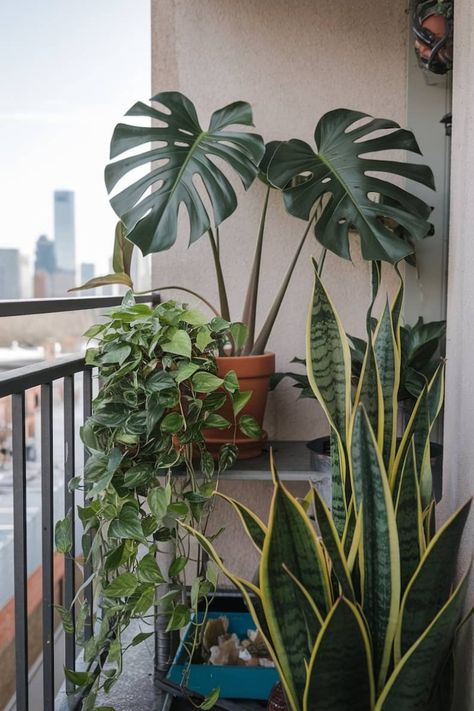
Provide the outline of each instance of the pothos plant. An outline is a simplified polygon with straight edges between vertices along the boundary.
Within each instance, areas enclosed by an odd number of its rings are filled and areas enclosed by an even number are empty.
[[[89,455],[82,478],[75,479],[72,485],[86,489],[86,504],[78,510],[84,527],[83,556],[91,565],[94,596],[98,602],[92,636],[83,642],[86,671],[65,670],[70,682],[85,691],[84,709],[93,709],[99,690],[110,691],[121,672],[126,645],[122,636],[131,621],[136,618],[153,623],[156,586],[166,584],[159,608],[166,611],[169,631],[181,629],[191,621],[191,611],[215,589],[217,576],[199,556],[192,561],[187,534],[176,523],[186,522],[205,532],[212,496],[216,489],[219,475],[232,465],[238,452],[232,440],[238,430],[251,437],[259,433],[253,417],[240,414],[252,393],[240,391],[235,373],[229,372],[223,380],[216,375],[215,355],[233,337],[238,337],[239,327],[219,317],[210,321],[197,310],[170,300],[154,307],[136,302],[129,292],[120,307],[112,309],[105,323],[93,326],[85,335],[98,343],[87,351],[86,363],[97,369],[101,387],[93,402],[92,413],[80,432]],[[202,430],[209,427],[230,428],[230,442],[221,447],[216,461],[206,448]],[[71,556],[71,513],[55,527],[57,550]],[[233,423],[226,420],[218,412],[227,396],[232,402]],[[66,629],[72,629],[72,611],[59,607]],[[153,632],[141,631],[128,645],[137,645]],[[83,600],[78,618],[82,622],[91,612]],[[166,568],[159,566],[161,547],[173,552],[164,557]],[[188,562],[194,566],[190,577]]]
[[[113,274],[95,278],[79,288],[94,288],[105,284],[118,283],[132,287],[130,272],[131,252],[135,244],[144,255],[165,251],[175,244],[178,234],[178,215],[183,205],[189,217],[189,246],[204,237],[209,241],[219,295],[219,308],[187,286],[158,284],[156,290],[180,288],[195,294],[225,319],[231,320],[227,290],[222,263],[223,240],[220,231],[222,223],[238,208],[238,199],[231,180],[236,177],[247,191],[259,177],[265,186],[260,222],[256,231],[254,258],[249,260],[248,282],[241,320],[248,329],[247,341],[233,353],[257,355],[263,354],[303,247],[311,232],[322,246],[321,265],[328,250],[345,259],[351,258],[349,236],[354,230],[359,234],[363,259],[396,262],[414,254],[413,240],[426,237],[433,229],[428,220],[432,208],[426,202],[387,179],[386,174],[398,176],[434,188],[433,173],[427,166],[386,158],[386,151],[421,153],[414,135],[389,119],[374,118],[362,112],[340,108],[327,113],[316,123],[313,146],[299,139],[265,142],[261,135],[248,130],[253,124],[252,108],[247,102],[237,101],[214,111],[207,129],[203,128],[192,101],[179,92],[162,92],[152,98],[152,106],[139,101],[127,112],[127,116],[152,121],[148,126],[119,123],[113,133],[110,149],[111,163],[105,168],[105,181],[111,204],[121,221],[117,234]],[[296,243],[284,277],[259,333],[256,329],[257,304],[268,209],[282,199],[288,213],[304,222],[301,236]],[[150,164],[152,168],[144,175],[125,184],[121,182],[137,169]]]

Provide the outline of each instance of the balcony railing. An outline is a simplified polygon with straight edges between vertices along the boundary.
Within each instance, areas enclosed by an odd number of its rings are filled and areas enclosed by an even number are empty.
[[[27,445],[25,427],[25,392],[31,388],[40,387],[40,427],[41,449],[40,472],[42,615],[42,665],[43,687],[42,710],[49,711],[53,709],[57,685],[55,677],[55,607],[54,541],[53,382],[62,381],[63,393],[63,410],[62,415],[64,434],[63,460],[64,512],[71,512],[73,537],[76,524],[75,510],[76,506],[74,490],[69,489],[70,480],[75,476],[76,460],[76,432],[75,387],[77,379],[82,378],[82,421],[90,416],[93,390],[92,370],[81,356],[69,356],[0,373],[0,399],[11,395],[11,447],[13,486],[14,617],[16,688],[16,711],[29,711],[29,675],[30,663],[28,651],[28,579],[27,520]],[[121,297],[93,297],[20,301],[0,301],[0,317],[25,316],[103,308],[120,304]],[[61,603],[74,614],[73,603],[76,593],[74,537],[72,554],[65,559]],[[75,669],[76,645],[74,630],[64,635],[64,657],[66,667]],[[85,585],[84,593],[92,615],[93,609],[92,581]],[[83,581],[90,579],[92,572],[86,562]],[[86,639],[91,633],[91,619],[86,622]],[[136,301],[149,302],[151,297],[139,297]],[[88,458],[85,449],[83,459]]]

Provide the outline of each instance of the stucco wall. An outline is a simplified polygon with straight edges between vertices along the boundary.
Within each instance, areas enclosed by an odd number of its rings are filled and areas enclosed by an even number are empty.
[[[456,0],[455,49],[453,80],[453,109],[451,213],[448,289],[447,374],[446,384],[444,494],[442,511],[445,518],[474,494],[474,245],[471,228],[474,223],[474,124],[474,7],[471,0]],[[473,668],[474,626],[472,621],[465,626],[458,649],[459,666],[463,667],[464,673],[460,676],[454,708],[458,711],[471,711],[474,707],[474,675]],[[459,571],[466,571],[472,559],[474,535],[474,512],[471,511],[459,562]],[[474,598],[474,577],[471,572],[469,599],[472,606]]]
[[[407,4],[405,0],[291,0],[152,0],[152,92],[179,89],[193,99],[204,125],[213,110],[240,98],[252,103],[256,127],[266,140],[300,137],[311,142],[317,119],[327,110],[343,106],[406,122]],[[227,275],[233,319],[240,316],[263,196],[262,185],[255,185],[247,195],[239,194],[239,209],[221,228],[224,268]],[[307,243],[268,347],[277,353],[277,368],[286,369],[293,355],[304,355],[305,323],[311,284],[310,254],[319,255],[320,247],[312,240]],[[188,250],[184,233],[174,249],[153,258],[153,285],[182,283],[203,293],[216,302],[210,251],[205,237]],[[287,216],[276,194],[271,203],[264,256],[264,269],[259,312],[261,318],[267,311],[305,224]],[[326,280],[349,332],[362,334],[369,291],[367,266],[356,259],[355,265],[329,256],[326,265]],[[314,402],[295,402],[296,392],[288,385],[271,394],[266,425],[271,437],[286,439],[309,439],[326,431],[325,421]],[[187,225],[183,218],[183,233]]]

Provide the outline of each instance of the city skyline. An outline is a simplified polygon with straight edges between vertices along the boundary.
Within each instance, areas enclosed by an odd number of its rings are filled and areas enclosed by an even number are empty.
[[[103,169],[108,160],[109,144],[114,126],[137,99],[147,100],[150,95],[150,30],[149,3],[145,0],[106,0],[98,4],[91,0],[66,5],[60,0],[49,0],[46,6],[31,0],[21,3],[5,3],[0,24],[0,66],[2,70],[2,93],[0,97],[0,176],[2,216],[0,248],[16,248],[33,263],[35,246],[39,235],[54,236],[54,217],[51,196],[55,190],[75,192],[76,230],[76,263],[95,261],[97,274],[106,273],[112,249],[116,216],[109,204],[103,180]],[[41,52],[38,52],[38,30],[41,34]],[[126,44],[116,41],[126,35]]]

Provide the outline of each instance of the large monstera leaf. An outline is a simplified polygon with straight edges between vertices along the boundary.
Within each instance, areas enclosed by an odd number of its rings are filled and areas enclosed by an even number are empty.
[[[230,126],[253,126],[251,106],[245,102],[234,102],[214,112],[207,130],[202,129],[193,103],[180,92],[164,92],[153,97],[151,101],[156,102],[158,109],[138,101],[125,115],[152,119],[156,124],[149,126],[117,125],[112,136],[110,154],[112,160],[126,151],[151,143],[145,150],[111,163],[105,168],[105,181],[109,194],[121,179],[133,169],[153,162],[150,172],[123,189],[111,199],[111,205],[127,228],[127,239],[139,247],[144,255],[169,249],[177,238],[177,222],[180,205],[184,204],[189,215],[190,243],[194,242],[211,227],[211,219],[204,205],[201,190],[206,191],[213,213],[212,224],[218,225],[233,213],[237,205],[237,199],[232,185],[214,160],[223,162],[238,175],[246,190],[258,174],[258,167],[265,150],[262,136],[249,132],[229,130]],[[198,188],[197,177],[203,183]]]
[[[433,173],[427,166],[391,160],[373,154],[387,151],[402,150],[420,154],[420,150],[412,133],[390,120],[373,118],[364,113],[345,109],[337,109],[324,115],[315,128],[316,152],[308,143],[295,139],[283,143],[274,155],[268,170],[268,178],[274,185],[283,189],[286,207],[289,213],[303,219],[308,219],[319,200],[323,198],[324,208],[315,226],[315,236],[322,245],[343,258],[350,259],[349,231],[352,227],[360,234],[362,254],[366,260],[382,260],[394,263],[413,253],[414,249],[410,242],[395,232],[395,226],[401,226],[409,238],[423,239],[432,228],[427,219],[432,210],[424,201],[380,175],[387,173],[417,182],[434,189]],[[364,124],[352,125],[364,118]]]

